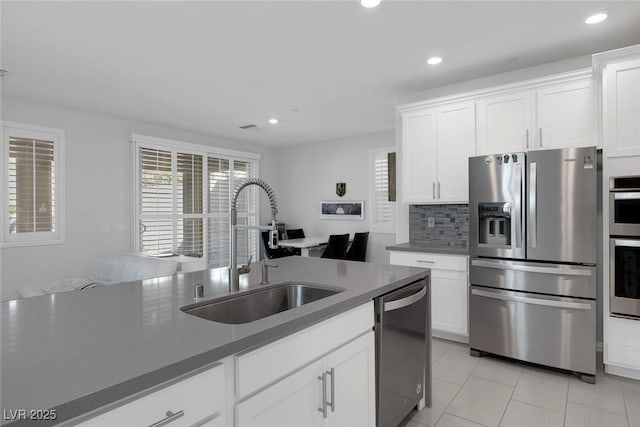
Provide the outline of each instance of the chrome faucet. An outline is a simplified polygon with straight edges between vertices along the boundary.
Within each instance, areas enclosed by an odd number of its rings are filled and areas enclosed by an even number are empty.
[[[276,223],[277,207],[277,203],[275,195],[270,186],[263,180],[256,178],[250,178],[242,181],[237,185],[232,195],[230,210],[230,231],[231,235],[230,254],[229,279],[229,291],[239,291],[239,277],[240,273],[247,273],[251,270],[248,264],[241,269],[238,269],[237,262],[237,232],[238,228],[245,229],[254,229],[270,232],[269,246],[272,250],[278,247],[278,236]],[[269,198],[272,216],[272,222],[271,226],[263,226],[237,225],[237,203],[240,192],[249,185],[256,185],[264,190]]]
[[[271,268],[278,268],[278,265],[266,263],[268,262],[266,260],[262,262],[262,279],[260,284],[263,285],[267,285],[269,284],[268,273],[268,269]]]

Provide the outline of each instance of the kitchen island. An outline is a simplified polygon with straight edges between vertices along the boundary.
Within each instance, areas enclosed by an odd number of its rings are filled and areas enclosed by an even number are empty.
[[[256,348],[294,334],[367,303],[381,295],[428,276],[429,270],[419,268],[381,265],[313,258],[291,257],[272,261],[280,267],[272,270],[270,282],[274,284],[289,282],[318,284],[344,289],[344,292],[246,324],[224,324],[202,319],[183,312],[180,308],[194,303],[193,292],[195,283],[204,284],[204,300],[229,295],[226,269],[214,269],[87,290],[2,302],[0,306],[2,320],[1,399],[3,414],[2,425],[31,425],[31,420],[12,420],[7,410],[55,410],[55,420],[43,420],[37,425],[50,425],[64,422],[89,413],[98,415],[102,408],[115,407],[133,396],[236,354]],[[260,286],[260,268],[255,264],[251,273],[242,277],[240,292]]]

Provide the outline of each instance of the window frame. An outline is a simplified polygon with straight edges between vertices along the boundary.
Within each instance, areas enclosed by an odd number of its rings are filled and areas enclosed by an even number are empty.
[[[188,217],[203,218],[203,257],[208,267],[208,237],[209,229],[208,224],[209,220],[214,214],[209,211],[208,196],[209,187],[208,182],[208,157],[221,158],[231,161],[251,162],[254,169],[253,173],[254,177],[259,177],[259,161],[262,156],[257,153],[248,152],[168,139],[133,133],[130,137],[132,166],[132,182],[134,187],[132,193],[132,202],[133,214],[131,228],[132,232],[131,241],[131,246],[135,252],[140,252],[139,239],[139,227],[140,221],[143,217],[139,211],[140,188],[139,183],[139,159],[140,148],[156,149],[170,151],[172,158],[172,179],[174,187],[176,181],[174,157],[179,153],[198,155],[203,157],[203,181],[202,195],[203,205],[201,214],[189,214]],[[260,218],[259,198],[256,192],[255,208],[256,220],[259,224]],[[172,221],[185,217],[185,214],[177,214],[173,208]],[[254,256],[257,260],[260,250],[260,240],[257,240]],[[172,191],[172,206],[176,206],[176,193]],[[176,244],[176,228],[173,232],[173,243]],[[231,193],[234,188],[230,188]]]
[[[381,153],[389,154],[397,151],[395,147],[386,147],[384,148],[378,148],[369,150],[369,162],[368,166],[369,170],[370,201],[370,229],[372,233],[396,234],[397,225],[397,202],[391,201],[387,203],[392,203],[392,208],[393,216],[391,221],[387,223],[376,223],[376,212],[378,205],[376,198],[375,181],[375,177],[376,173],[375,168],[375,157]]]
[[[4,212],[0,216],[1,220],[0,241],[0,247],[14,247],[62,244],[66,243],[65,223],[65,130],[63,129],[9,121],[1,121],[3,145],[0,155],[0,171],[2,178],[0,193]],[[54,228],[53,232],[40,231],[20,233],[9,233],[9,190],[8,186],[9,170],[9,140],[11,136],[20,138],[44,140],[53,142],[54,150],[54,163],[55,167],[54,180],[55,193],[53,198],[55,207]]]

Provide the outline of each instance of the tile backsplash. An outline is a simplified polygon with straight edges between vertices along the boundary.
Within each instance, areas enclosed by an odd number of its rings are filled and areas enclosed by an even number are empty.
[[[411,242],[419,243],[436,247],[444,247],[467,248],[469,237],[469,212],[468,205],[464,204],[457,205],[411,205],[409,211],[409,233]],[[428,227],[428,222],[430,217],[434,219],[435,224],[433,228]]]

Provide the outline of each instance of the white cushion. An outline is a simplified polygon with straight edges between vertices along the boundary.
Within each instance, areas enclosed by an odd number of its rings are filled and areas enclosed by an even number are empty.
[[[42,287],[43,292],[50,294],[62,292],[67,292],[79,289],[94,282],[93,280],[86,278],[80,277],[75,278],[68,278],[51,282],[46,285]]]
[[[94,262],[94,272],[93,276],[100,282],[105,283],[118,283],[172,275],[177,271],[178,263],[174,261],[144,257],[124,255],[112,257],[102,258]]]

